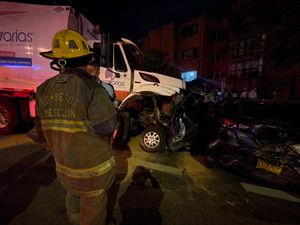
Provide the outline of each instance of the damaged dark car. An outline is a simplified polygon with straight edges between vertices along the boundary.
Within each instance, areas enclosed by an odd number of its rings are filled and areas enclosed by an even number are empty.
[[[152,93],[143,93],[143,95],[136,95],[136,98],[131,103],[126,105],[126,108],[122,108],[120,115],[120,127],[118,135],[113,144],[116,149],[122,149],[128,141],[130,137],[141,134],[140,144],[143,150],[149,152],[155,152],[168,150],[171,151],[176,151],[184,149],[197,149],[199,145],[204,143],[206,136],[211,134],[212,128],[216,131],[217,126],[214,108],[214,103],[204,101],[206,93],[200,90],[188,89],[179,94],[171,96],[166,96],[156,95]],[[196,139],[201,138],[201,143]]]
[[[253,99],[237,99],[228,101],[222,103],[221,126],[217,139],[210,144],[206,151],[207,159],[207,165],[218,165],[247,176],[259,181],[289,190],[299,191],[300,181],[300,102]]]

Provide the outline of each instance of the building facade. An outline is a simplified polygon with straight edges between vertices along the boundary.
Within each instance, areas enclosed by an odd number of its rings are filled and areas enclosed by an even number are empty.
[[[262,32],[258,32],[242,36],[231,32],[229,22],[225,20],[210,19],[205,17],[200,17],[183,22],[169,24],[150,31],[147,36],[139,40],[139,44],[144,51],[155,49],[166,53],[168,62],[181,71],[185,71],[196,70],[198,77],[203,77],[214,82],[218,89],[223,91],[228,90],[240,94],[244,89],[250,90],[256,87],[259,97],[271,97],[274,91],[280,95],[283,99],[293,98],[300,99],[300,85],[299,64],[291,68],[280,68],[271,65],[265,58],[266,44],[272,37]]]
[[[154,50],[158,50],[166,53],[168,62],[181,71],[185,71],[196,70],[199,78],[200,77],[211,79],[220,84],[225,81],[229,71],[229,37],[228,24],[224,21],[219,21],[207,19],[205,16],[179,23],[172,23],[162,27],[150,31],[147,36],[138,41],[140,47],[145,51]]]

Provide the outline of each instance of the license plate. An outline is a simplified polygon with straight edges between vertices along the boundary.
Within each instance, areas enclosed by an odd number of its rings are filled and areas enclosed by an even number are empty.
[[[282,170],[283,167],[281,166],[274,165],[260,159],[258,159],[258,164],[257,162],[256,168],[262,169],[269,172],[279,175],[281,174]]]

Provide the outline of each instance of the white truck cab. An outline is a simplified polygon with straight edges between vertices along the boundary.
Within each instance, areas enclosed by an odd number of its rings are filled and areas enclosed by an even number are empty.
[[[180,92],[180,89],[185,89],[185,83],[183,80],[158,73],[140,70],[139,67],[142,63],[144,57],[142,51],[131,41],[122,37],[121,40],[111,44],[111,50],[105,63],[101,65],[99,78],[103,81],[111,84],[114,86],[118,100],[122,101],[122,105],[128,99],[138,93],[151,92],[157,94],[157,95],[170,96]],[[106,53],[103,57],[107,57]]]

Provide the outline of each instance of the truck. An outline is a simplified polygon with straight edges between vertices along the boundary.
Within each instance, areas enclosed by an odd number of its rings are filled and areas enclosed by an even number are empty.
[[[157,123],[160,113],[164,106],[169,105],[174,95],[178,95],[185,87],[185,82],[181,79],[140,69],[139,66],[143,59],[143,54],[136,44],[125,38],[115,41],[104,35],[99,41],[93,32],[93,24],[79,12],[70,6],[58,6],[17,3],[0,1],[0,10],[1,25],[0,36],[0,134],[11,134],[16,130],[20,122],[31,120],[35,115],[35,92],[37,87],[47,79],[58,73],[49,67],[49,60],[41,57],[39,53],[51,49],[51,40],[54,34],[59,30],[68,28],[77,31],[85,37],[91,47],[99,55],[100,71],[99,77],[102,81],[112,84],[115,89],[117,98],[121,103],[119,107],[121,124],[116,135],[119,143],[125,144],[128,140],[129,136],[141,127],[145,128],[150,125]]]
[[[113,147],[117,149],[124,148],[131,136],[142,132],[141,145],[144,150],[151,152],[162,150],[166,147],[167,142],[166,138],[167,132],[161,131],[168,129],[170,123],[166,122],[169,118],[163,117],[170,112],[176,96],[178,97],[186,87],[185,81],[181,79],[159,73],[143,70],[143,54],[136,44],[129,40],[124,38],[118,41],[112,41],[108,38],[102,38],[99,51],[97,47],[93,47],[94,51],[99,53],[100,57],[100,71],[99,76],[100,80],[112,84],[115,90],[117,98],[121,103],[118,108],[120,125],[117,130],[113,143]],[[149,140],[156,139],[155,144],[149,143]]]

